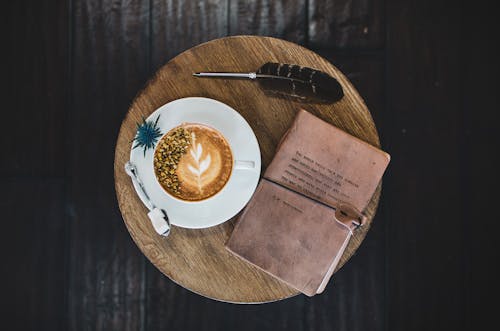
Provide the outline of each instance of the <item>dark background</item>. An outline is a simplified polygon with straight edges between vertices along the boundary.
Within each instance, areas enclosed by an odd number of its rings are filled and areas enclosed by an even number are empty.
[[[498,270],[497,228],[498,152],[496,113],[499,109],[496,9],[478,1],[340,0],[249,1],[235,0],[90,0],[19,1],[3,3],[2,122],[1,197],[1,323],[6,330],[474,330],[496,319]],[[219,37],[240,34],[269,35],[296,42],[318,52],[340,68],[360,91],[374,117],[384,149],[393,156],[384,178],[382,199],[371,230],[355,256],[336,274],[324,293],[310,299],[302,295],[280,302],[261,305],[233,305],[206,299],[177,286],[154,268],[138,250],[123,224],[115,196],[113,178],[113,154],[119,126],[135,94],[161,65],[190,46]]]

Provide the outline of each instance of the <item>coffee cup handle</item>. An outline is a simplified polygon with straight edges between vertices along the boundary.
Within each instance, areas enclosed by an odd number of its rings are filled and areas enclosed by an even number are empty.
[[[236,169],[249,170],[255,169],[255,163],[254,161],[240,160],[235,160],[234,164],[234,168]]]

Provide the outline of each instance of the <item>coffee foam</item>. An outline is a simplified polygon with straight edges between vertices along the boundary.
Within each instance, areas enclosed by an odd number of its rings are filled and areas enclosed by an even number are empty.
[[[205,125],[188,123],[181,126],[191,134],[191,143],[187,151],[181,158],[177,166],[176,173],[180,183],[180,190],[175,196],[180,199],[190,201],[198,201],[206,199],[218,193],[226,184],[231,174],[233,165],[233,156],[229,145],[221,133]]]

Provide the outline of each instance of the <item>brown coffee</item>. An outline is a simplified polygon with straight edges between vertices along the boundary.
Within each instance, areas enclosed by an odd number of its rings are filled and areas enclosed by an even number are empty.
[[[226,184],[231,174],[233,165],[233,156],[229,145],[220,132],[208,126],[200,124],[187,123],[173,129],[162,138],[155,152],[155,173],[162,187],[170,194],[181,200],[190,201],[198,201],[206,199],[218,193]],[[177,156],[179,150],[183,151]]]

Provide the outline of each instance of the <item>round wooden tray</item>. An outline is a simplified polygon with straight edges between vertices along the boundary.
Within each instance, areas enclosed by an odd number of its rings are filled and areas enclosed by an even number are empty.
[[[124,171],[124,165],[129,158],[132,141],[136,133],[136,123],[159,107],[175,99],[192,96],[210,97],[230,105],[246,119],[256,134],[261,150],[263,172],[271,160],[278,142],[291,123],[297,110],[301,107],[372,145],[379,146],[379,138],[370,113],[359,94],[343,74],[330,63],[315,53],[296,44],[275,38],[251,36],[234,36],[215,40],[199,45],[180,54],[160,69],[134,100],[121,126],[115,152],[115,186],[120,209],[129,232],[140,249],[158,269],[176,283],[198,294],[221,301],[240,303],[254,303],[275,301],[296,295],[298,292],[226,251],[224,245],[231,233],[236,217],[218,226],[205,229],[195,230],[173,227],[171,235],[165,239],[156,234],[147,216],[147,211],[134,191],[131,181]],[[253,72],[264,63],[269,61],[299,64],[322,70],[337,78],[343,87],[345,95],[341,101],[332,105],[322,105],[304,104],[285,99],[268,97],[252,81],[238,80],[200,79],[192,76],[192,72],[205,71]],[[361,243],[368,231],[379,201],[381,185],[377,190],[365,212],[368,217],[367,225],[355,233],[340,262],[338,269],[350,258]]]

